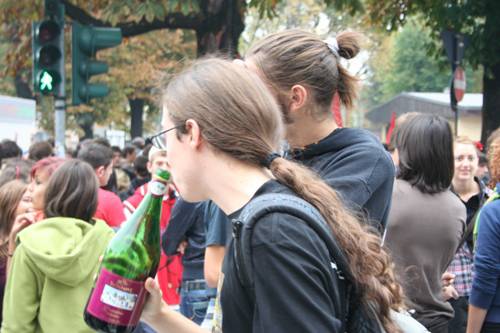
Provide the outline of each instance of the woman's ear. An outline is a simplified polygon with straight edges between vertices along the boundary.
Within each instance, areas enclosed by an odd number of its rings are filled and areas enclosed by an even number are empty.
[[[185,126],[187,134],[187,138],[189,145],[197,149],[198,148],[200,147],[203,141],[203,138],[201,134],[201,130],[198,124],[195,120],[191,119],[190,119],[186,121]]]
[[[301,85],[293,85],[290,91],[290,111],[294,111],[300,109],[306,104],[309,97],[307,89],[303,86]]]

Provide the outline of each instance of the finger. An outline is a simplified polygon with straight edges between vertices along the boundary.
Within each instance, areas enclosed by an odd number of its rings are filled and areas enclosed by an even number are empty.
[[[162,297],[162,293],[160,288],[158,284],[154,279],[150,278],[148,278],[145,283],[145,287],[148,292],[150,293],[150,297],[152,297],[152,300],[155,301],[161,301]]]

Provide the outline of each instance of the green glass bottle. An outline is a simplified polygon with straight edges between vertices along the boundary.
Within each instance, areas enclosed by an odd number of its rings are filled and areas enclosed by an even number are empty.
[[[167,171],[159,170],[148,185],[148,193],[131,217],[125,222],[107,247],[102,260],[100,271],[88,301],[84,314],[84,320],[90,327],[99,332],[115,333],[132,332],[137,325],[144,305],[145,296],[147,292],[144,287],[144,281],[149,277],[155,277],[160,259],[160,219],[163,195],[167,192],[167,185],[170,175]]]

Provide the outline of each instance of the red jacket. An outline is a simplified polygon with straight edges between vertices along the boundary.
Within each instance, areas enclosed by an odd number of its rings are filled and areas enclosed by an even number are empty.
[[[158,281],[163,294],[163,298],[167,304],[172,305],[179,304],[179,296],[178,292],[182,279],[182,262],[181,255],[167,256],[162,252],[159,266],[157,274]],[[176,199],[173,192],[170,191],[163,199],[162,212],[160,222],[161,233],[164,232],[169,222],[171,211]],[[148,189],[148,183],[139,187],[132,196],[123,202],[124,207],[130,213],[134,212],[147,193]]]

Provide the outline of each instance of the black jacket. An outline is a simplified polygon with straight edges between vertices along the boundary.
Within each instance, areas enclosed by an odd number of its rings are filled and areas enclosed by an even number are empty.
[[[395,173],[395,167],[389,155],[384,149],[379,140],[366,130],[354,128],[339,128],[317,143],[307,146],[303,149],[296,149],[288,152],[289,157],[300,162],[318,172],[322,179],[339,192],[347,205],[356,211],[361,211],[371,224],[381,230],[385,228],[390,207]]]

